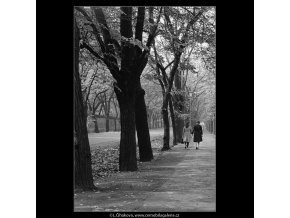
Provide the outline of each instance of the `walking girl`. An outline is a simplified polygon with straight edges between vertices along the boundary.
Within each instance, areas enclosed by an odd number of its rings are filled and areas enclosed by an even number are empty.
[[[191,135],[192,129],[189,125],[189,122],[187,122],[185,127],[183,129],[183,141],[185,144],[185,149],[188,148],[190,140],[191,140]]]
[[[199,121],[197,121],[197,123],[193,128],[194,138],[193,140],[196,144],[196,149],[199,149],[199,143],[202,141],[203,131]]]

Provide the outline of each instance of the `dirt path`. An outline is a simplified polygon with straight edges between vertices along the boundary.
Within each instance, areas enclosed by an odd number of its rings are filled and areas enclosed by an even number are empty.
[[[206,134],[199,150],[195,150],[192,142],[188,150],[181,144],[173,147],[170,151],[164,152],[155,160],[148,163],[140,163],[138,172],[123,172],[99,181],[96,185],[100,190],[96,192],[77,193],[75,196],[75,211],[116,211],[160,212],[179,211],[215,211],[216,194],[215,155],[215,136]]]

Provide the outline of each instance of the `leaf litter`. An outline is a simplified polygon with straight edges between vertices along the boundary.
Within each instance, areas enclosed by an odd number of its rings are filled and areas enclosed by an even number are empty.
[[[114,143],[116,144],[114,144],[109,145],[96,147],[93,151],[92,149],[91,157],[92,165],[92,170],[93,176],[95,181],[102,178],[109,177],[117,173],[120,173],[119,168],[119,144]],[[152,139],[151,144],[153,152],[154,159],[161,153],[162,143],[162,137],[157,137],[159,138]],[[136,154],[138,160],[139,160],[139,149],[137,145]],[[138,167],[142,165],[142,162],[138,161],[138,166]],[[139,172],[137,171],[137,173],[141,173]]]

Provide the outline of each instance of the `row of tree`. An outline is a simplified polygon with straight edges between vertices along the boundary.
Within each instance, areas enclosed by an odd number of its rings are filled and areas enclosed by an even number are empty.
[[[205,102],[206,97],[213,88],[208,82],[209,71],[215,77],[215,9],[211,7],[198,7],[75,7],[75,30],[74,34],[75,44],[74,76],[75,90],[74,130],[75,138],[75,185],[84,189],[90,189],[94,187],[91,172],[91,159],[86,126],[86,120],[89,110],[94,115],[100,105],[104,105],[108,101],[99,99],[109,90],[113,88],[118,104],[121,123],[121,132],[119,166],[120,171],[137,171],[136,146],[135,132],[137,131],[140,161],[151,161],[153,157],[149,132],[147,109],[155,112],[160,105],[164,126],[163,150],[170,150],[169,141],[170,136],[169,125],[169,114],[172,121],[174,145],[181,140],[181,133],[187,108],[191,108],[193,103],[186,107],[187,98],[189,93],[194,93],[193,97],[196,112],[199,117],[206,116],[206,113],[198,115],[201,108],[213,103]],[[204,80],[190,76],[203,74]],[[110,103],[104,111],[110,112]],[[198,71],[196,63],[201,63]],[[155,88],[150,90],[149,86]],[[159,93],[154,95],[154,91]]]

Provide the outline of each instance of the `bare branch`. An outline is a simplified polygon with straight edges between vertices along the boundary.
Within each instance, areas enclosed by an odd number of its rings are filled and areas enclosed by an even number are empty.
[[[88,99],[89,97],[92,84],[97,74],[97,71],[95,71],[95,72],[89,86],[87,94],[85,101],[86,104],[88,101]]]
[[[200,18],[204,11],[203,7],[197,14],[198,15],[195,15],[193,19],[191,19],[189,23],[187,25],[185,33],[183,36],[181,41],[184,43],[188,36],[188,32],[191,26]]]
[[[105,49],[105,45],[103,41],[100,36],[100,34],[95,24],[94,24],[92,19],[86,12],[82,7],[75,7],[76,10],[82,13],[85,18],[90,22],[90,26],[92,27],[93,31],[93,33],[98,41],[98,42],[100,45],[102,52],[105,52],[106,48]]]
[[[100,24],[100,27],[102,31],[104,39],[105,44],[105,48],[107,45],[110,38],[111,40],[111,37],[108,26],[106,21],[105,16],[103,12],[102,8],[98,7],[94,7],[93,10],[95,14],[95,16],[97,20]]]
[[[87,44],[84,42],[80,44],[80,49],[86,48],[86,49],[98,59],[103,60],[101,61],[105,61],[103,57],[102,57],[96,52]]]
[[[173,37],[175,35],[173,26],[170,19],[168,14],[169,10],[168,7],[165,7],[164,10],[164,15],[167,22],[167,24],[169,27],[169,31]]]
[[[136,61],[136,66],[138,67],[137,72],[137,76],[140,76],[143,70],[146,65],[148,60],[148,56],[149,56],[152,43],[156,35],[157,31],[158,23],[159,23],[163,7],[161,7],[160,10],[160,12],[155,25],[152,28],[149,34],[148,39],[146,45],[146,47],[149,49],[144,49],[142,53]],[[152,25],[153,23],[154,25],[153,14],[152,15],[153,8],[152,7],[149,7],[150,11],[149,12],[151,13],[149,21]]]
[[[175,74],[179,64],[180,60],[181,53],[180,53],[176,55],[175,54],[174,64],[170,72],[170,76],[169,81],[168,91],[170,92],[172,88],[174,77]]]
[[[135,39],[136,39],[142,42],[143,25],[144,25],[145,9],[145,7],[138,7],[137,24],[136,22],[135,33]]]
[[[166,70],[173,62],[174,64],[174,60],[172,61],[164,68]]]
[[[156,48],[155,43],[154,41],[153,45],[155,57],[155,60],[157,68],[157,71],[160,75],[159,69],[160,69],[163,77],[163,82],[166,88],[168,85],[168,78],[166,72],[164,68],[159,62],[157,58],[158,57]]]
[[[161,80],[162,79],[158,79],[160,85],[162,89],[162,93],[164,97],[165,94],[165,87]]]
[[[150,47],[155,37],[158,24],[160,20],[161,15],[163,7],[161,7],[160,10],[159,15],[157,19],[156,24],[155,23],[154,27],[152,27],[151,31],[148,37],[148,39],[146,45],[148,47]],[[149,7],[149,15],[150,13],[151,15],[149,16],[152,16],[152,18],[149,18],[149,22],[153,25],[154,23],[153,16],[153,7]],[[150,10],[151,10],[152,10],[151,13]]]

